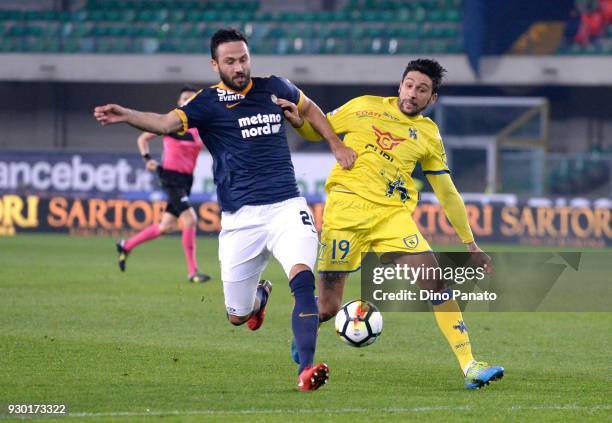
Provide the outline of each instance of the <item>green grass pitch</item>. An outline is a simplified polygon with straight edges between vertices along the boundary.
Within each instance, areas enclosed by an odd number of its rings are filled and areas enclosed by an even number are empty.
[[[203,270],[212,274],[214,281],[205,285],[190,285],[187,278],[179,237],[163,238],[142,246],[129,257],[126,274],[118,272],[113,238],[74,238],[52,235],[20,235],[0,240],[0,419],[9,419],[7,404],[67,404],[71,415],[54,419],[58,421],[138,421],[162,418],[166,421],[352,421],[365,418],[369,420],[484,421],[610,421],[612,414],[612,371],[610,365],[612,313],[465,313],[476,358],[503,365],[507,369],[505,379],[479,391],[466,391],[456,360],[429,313],[386,313],[383,336],[372,346],[357,350],[341,343],[329,322],[320,331],[317,359],[330,364],[331,382],[318,392],[303,394],[296,391],[296,368],[289,356],[291,297],[281,268],[273,262],[264,275],[275,283],[265,325],[256,333],[226,322],[215,237],[198,239],[198,254]],[[346,291],[345,299],[357,298],[360,285],[355,277]]]

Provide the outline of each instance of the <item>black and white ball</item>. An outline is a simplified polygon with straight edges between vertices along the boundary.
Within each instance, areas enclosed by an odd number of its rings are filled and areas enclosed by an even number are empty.
[[[335,320],[335,328],[337,333],[344,342],[354,347],[363,347],[371,344],[382,334],[383,324],[382,315],[375,306],[367,301],[361,300],[353,300],[343,305],[337,314]]]

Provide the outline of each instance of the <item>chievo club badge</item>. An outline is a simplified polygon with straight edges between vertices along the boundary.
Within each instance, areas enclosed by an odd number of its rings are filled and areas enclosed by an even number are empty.
[[[415,234],[413,234],[403,239],[404,243],[405,244],[407,248],[414,249],[418,244],[418,236]]]

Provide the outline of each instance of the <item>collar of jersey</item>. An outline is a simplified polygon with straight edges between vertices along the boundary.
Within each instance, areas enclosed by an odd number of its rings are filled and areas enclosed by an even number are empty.
[[[235,91],[232,89],[228,87],[221,81],[213,87],[217,87],[225,90],[228,91],[245,96],[251,89],[253,85],[253,79],[251,78],[247,86],[241,91]]]

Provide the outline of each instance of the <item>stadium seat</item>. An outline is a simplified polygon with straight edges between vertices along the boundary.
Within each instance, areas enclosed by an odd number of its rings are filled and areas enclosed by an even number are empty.
[[[267,35],[272,38],[281,38],[285,36],[285,31],[283,27],[279,26],[273,26],[269,31]]]
[[[331,14],[331,20],[337,22],[344,22],[349,20],[349,15],[347,11],[336,11]]]
[[[371,38],[376,38],[384,36],[384,28],[374,27],[367,27],[369,28],[365,28],[363,35],[366,37]]]
[[[262,22],[273,21],[274,19],[273,15],[269,12],[265,12],[257,11],[254,16],[254,20]]]
[[[80,11],[75,11],[72,15],[72,16],[71,20],[76,21],[86,21],[88,18],[88,12],[83,10],[78,10]]]
[[[89,38],[83,38],[76,40],[78,44],[78,48],[77,50],[78,52],[87,53],[92,53],[96,52],[96,40],[93,38],[87,37]]]
[[[348,36],[349,32],[349,28],[345,26],[336,26],[338,27],[334,27],[331,31],[331,36],[338,38],[345,38]]]
[[[135,40],[134,51],[150,54],[158,52],[160,48],[160,41],[155,38],[140,38]]]
[[[97,38],[154,38],[159,44],[159,48],[145,47],[140,40],[133,44],[139,46],[136,51],[168,51],[176,47],[183,53],[190,45],[199,50],[200,46],[191,42],[181,43],[180,47],[171,42],[160,43],[171,38],[190,38],[209,37],[219,26],[231,24],[243,29],[258,51],[276,52],[283,51],[287,54],[305,54],[315,52],[326,54],[345,51],[349,53],[353,47],[358,54],[399,54],[408,46],[412,51],[414,44],[403,41],[419,38],[435,51],[440,51],[443,44],[447,51],[462,51],[462,45],[460,24],[462,0],[417,0],[406,2],[395,0],[349,0],[342,9],[331,11],[296,11],[274,12],[261,10],[259,1],[251,0],[206,1],[200,0],[85,0],[80,9],[70,11],[38,10],[32,11],[8,10],[0,11],[0,21],[11,23],[0,29],[0,35],[14,37],[60,37],[58,44],[63,51],[68,47],[70,51],[100,51],[123,50],[124,46],[118,42],[102,42],[98,48]],[[67,42],[66,38],[95,37],[82,43]],[[5,49],[22,46],[3,43]],[[607,51],[607,43],[596,51]],[[441,43],[428,43],[429,39],[439,40]],[[273,43],[265,43],[267,37],[272,38]],[[353,39],[365,41],[353,43]],[[281,43],[274,40],[287,39]]]
[[[456,22],[461,22],[462,18],[462,17],[461,13],[459,9],[450,9],[443,12],[444,14],[444,20],[448,22],[453,22],[458,23]]]
[[[79,51],[78,39],[74,38],[63,38],[61,44],[61,51],[65,52],[66,53],[75,53]]]
[[[442,11],[440,10],[432,10],[428,12],[427,13],[427,19],[431,22],[440,22],[444,20],[444,16]]]
[[[422,22],[426,20],[427,14],[426,10],[424,8],[420,7],[415,9],[413,14],[412,15],[412,19],[416,22]]]

